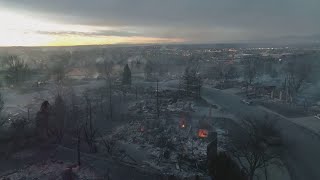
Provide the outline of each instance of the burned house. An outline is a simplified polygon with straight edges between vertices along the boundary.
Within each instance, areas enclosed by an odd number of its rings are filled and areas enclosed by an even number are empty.
[[[248,89],[247,96],[249,98],[255,98],[265,96],[269,96],[269,97],[273,96],[276,92],[277,90],[277,86],[275,84],[271,83],[259,83],[252,85],[252,87]]]
[[[260,94],[260,96],[263,95],[271,95],[272,92],[275,91],[276,87],[275,85],[257,85],[259,86],[255,86],[254,89],[254,93],[259,96]]]

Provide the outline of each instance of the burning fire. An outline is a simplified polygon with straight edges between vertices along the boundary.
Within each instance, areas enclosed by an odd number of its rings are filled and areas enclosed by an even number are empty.
[[[208,130],[204,129],[199,129],[198,134],[199,137],[202,138],[207,138],[208,136]]]
[[[186,121],[184,115],[183,115],[179,122],[179,127],[181,128],[185,128],[186,126]]]
[[[186,127],[186,123],[185,120],[181,119],[183,120],[180,120],[179,124],[181,128],[185,128]]]

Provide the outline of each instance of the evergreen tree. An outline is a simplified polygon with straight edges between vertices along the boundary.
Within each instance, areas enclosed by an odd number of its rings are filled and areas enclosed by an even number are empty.
[[[202,85],[202,80],[196,68],[187,67],[184,74],[180,80],[180,85],[179,83],[180,89],[184,91],[184,95],[188,97],[192,96],[196,97],[200,97],[200,93]]]
[[[50,118],[50,130],[49,128],[51,135],[52,135],[56,137],[58,141],[62,141],[61,140],[64,134],[64,128],[66,116],[66,105],[61,95],[57,95],[55,99],[54,105],[52,111],[53,109],[53,118]],[[69,126],[71,126],[70,124]]]
[[[127,63],[126,66],[124,68],[123,75],[122,84],[127,85],[131,85],[131,71]]]

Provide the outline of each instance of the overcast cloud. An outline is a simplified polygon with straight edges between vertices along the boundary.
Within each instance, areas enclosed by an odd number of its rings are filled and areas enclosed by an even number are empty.
[[[320,34],[320,25],[319,21],[320,15],[320,0],[0,0],[0,6],[16,11],[21,11],[45,19],[61,23],[70,24],[113,27],[121,29],[121,30],[99,32],[93,35],[99,35],[104,34],[120,36],[133,36],[138,35],[152,37],[179,38],[183,38],[189,41],[199,42],[243,40],[249,40],[270,38],[293,35],[303,36],[307,35]],[[43,33],[64,33],[62,32],[40,32]]]

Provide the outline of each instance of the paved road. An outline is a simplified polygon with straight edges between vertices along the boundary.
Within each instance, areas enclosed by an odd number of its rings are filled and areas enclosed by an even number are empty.
[[[277,127],[281,130],[284,141],[287,148],[283,154],[283,160],[287,165],[287,167],[293,180],[316,180],[320,179],[320,170],[319,166],[320,158],[320,137],[316,135],[310,131],[287,120],[282,118],[277,121]],[[238,96],[226,93],[222,91],[216,89],[208,88],[204,87],[202,91],[202,96],[209,102],[214,104],[218,104],[223,107],[228,111],[236,115],[247,114],[251,116],[262,117],[267,113],[258,107],[253,106],[249,106],[245,104],[241,103],[241,98]],[[273,114],[268,113],[270,115]]]

